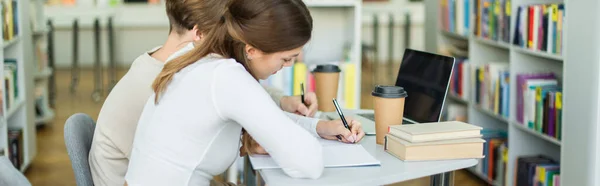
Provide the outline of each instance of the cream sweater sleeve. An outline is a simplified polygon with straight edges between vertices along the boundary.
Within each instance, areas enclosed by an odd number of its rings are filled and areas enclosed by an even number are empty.
[[[279,164],[287,175],[296,178],[319,178],[324,169],[321,145],[314,136],[314,132],[309,132],[302,127],[299,123],[304,123],[304,121],[312,121],[313,123],[308,122],[310,126],[316,125],[314,121],[303,118],[296,117],[295,121],[291,119],[295,116],[287,115],[276,105],[271,100],[271,98],[264,89],[240,64],[228,61],[220,65],[213,71],[214,75],[212,84],[210,88],[213,99],[213,104],[219,116],[224,120],[234,121],[239,124],[268,152],[275,162]]]
[[[285,96],[283,92],[277,88],[268,86],[263,86],[264,88],[271,97],[275,102],[277,106],[281,108],[281,103],[280,101],[283,96]]]

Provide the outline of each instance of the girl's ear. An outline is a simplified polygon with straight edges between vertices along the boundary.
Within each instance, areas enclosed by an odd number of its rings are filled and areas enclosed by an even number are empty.
[[[194,41],[200,41],[198,40],[202,39],[203,35],[204,34],[200,32],[197,25],[195,25],[192,29],[192,33],[194,33],[195,34],[193,38]]]
[[[245,50],[244,48],[246,54],[246,58],[249,60],[250,60],[260,57],[260,52],[255,48],[247,44],[246,43]]]

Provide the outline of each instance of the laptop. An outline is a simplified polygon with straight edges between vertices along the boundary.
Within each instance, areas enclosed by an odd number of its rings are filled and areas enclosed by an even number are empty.
[[[453,57],[446,56],[410,49],[405,49],[395,85],[403,87],[407,91],[408,97],[405,98],[405,104],[403,116],[403,124],[412,124],[432,122],[439,122],[441,118],[444,105],[455,61]],[[358,121],[362,124],[364,132],[368,135],[375,135],[375,122],[373,110],[344,110],[344,114]],[[335,112],[325,112],[320,114],[328,119],[339,119],[339,115]]]

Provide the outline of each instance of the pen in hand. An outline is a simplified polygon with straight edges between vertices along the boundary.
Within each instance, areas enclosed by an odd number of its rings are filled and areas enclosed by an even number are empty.
[[[344,126],[346,128],[349,130],[351,130],[346,120],[338,103],[336,99],[334,98],[333,97],[333,102],[337,112],[340,117],[340,119],[341,119]],[[336,137],[340,140],[341,140],[341,136],[339,135]]]
[[[307,105],[306,104],[304,97],[304,87],[303,82],[300,83],[301,95],[301,100],[303,105]]]

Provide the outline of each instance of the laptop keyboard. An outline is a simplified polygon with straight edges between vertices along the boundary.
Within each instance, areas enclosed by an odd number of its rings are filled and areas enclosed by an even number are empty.
[[[373,121],[375,121],[374,114],[356,114],[358,115]],[[403,119],[402,124],[413,124],[413,123]]]

